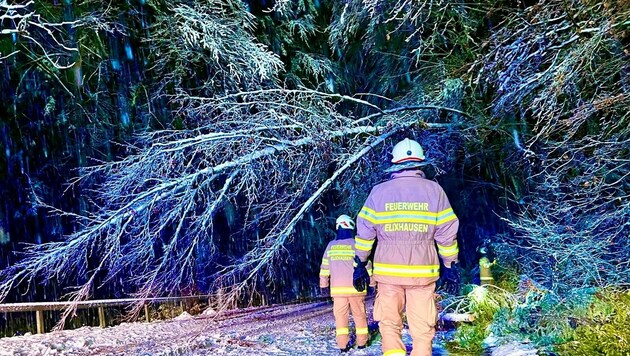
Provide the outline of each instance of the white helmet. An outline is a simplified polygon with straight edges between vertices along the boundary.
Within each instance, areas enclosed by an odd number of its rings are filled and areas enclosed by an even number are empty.
[[[341,228],[346,229],[354,229],[355,225],[355,223],[352,218],[347,215],[344,214],[339,216],[336,220],[336,230],[337,230]]]
[[[393,158],[392,158],[391,162],[395,164],[399,164],[407,162],[420,162],[425,160],[425,157],[423,149],[419,143],[413,140],[406,138],[395,145],[392,151]]]

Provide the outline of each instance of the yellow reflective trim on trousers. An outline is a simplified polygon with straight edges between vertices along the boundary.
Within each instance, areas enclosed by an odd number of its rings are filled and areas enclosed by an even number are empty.
[[[386,351],[383,354],[383,356],[405,356],[406,354],[406,350],[398,349],[394,349]]]
[[[329,290],[331,294],[366,294],[366,291],[361,292],[357,291],[354,287],[333,287]]]
[[[322,276],[330,276],[330,270],[321,270],[319,275]]]
[[[336,331],[336,335],[347,335],[349,334],[349,330],[346,326],[346,328],[337,328]]]
[[[402,277],[434,277],[439,276],[439,265],[425,265],[413,266],[403,265],[387,264],[375,263],[373,273],[376,275],[397,276]]]
[[[356,333],[357,335],[361,335],[368,334],[368,329],[367,327],[365,328],[356,328]]]

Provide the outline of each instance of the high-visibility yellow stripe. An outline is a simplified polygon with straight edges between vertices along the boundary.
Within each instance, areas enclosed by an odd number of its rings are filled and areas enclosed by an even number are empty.
[[[372,249],[372,245],[371,244],[369,245],[359,244],[355,244],[354,247],[356,247],[357,250],[366,251],[370,251]]]
[[[366,291],[361,292],[357,291],[354,287],[332,287],[331,290],[331,295],[334,294],[366,294]]]
[[[380,211],[378,212],[372,209],[367,207],[363,207],[362,212],[373,217],[383,217],[399,215],[416,215],[420,216],[420,215],[433,218],[437,217],[440,213],[430,212],[431,211],[411,210],[406,210],[384,211]],[[448,209],[442,212],[446,214]]]
[[[370,208],[364,206],[358,215],[374,224],[383,224],[405,222],[425,223],[431,225],[441,225],[457,218],[451,207],[436,213],[424,211],[404,210],[378,212]]]
[[[349,254],[354,253],[354,251],[353,249],[350,249],[346,250],[330,250],[329,249],[328,254]]]
[[[374,240],[367,240],[357,237],[355,237],[355,247],[358,243],[358,245],[362,245],[371,246],[374,244]]]
[[[342,250],[340,251],[328,251],[327,255],[328,257],[339,256],[354,256],[355,252],[353,250],[349,250],[345,251],[346,250]]]
[[[438,244],[437,245],[440,251],[441,250],[446,250],[450,251],[452,250],[456,250],[458,249],[458,245],[456,241],[455,241],[453,245],[449,246],[446,246]]]
[[[480,280],[494,280],[494,278],[492,277],[480,277]]]
[[[366,206],[363,206],[361,212],[359,213],[364,213],[370,215],[376,215],[377,213],[376,211]]]
[[[329,265],[329,260],[327,258],[323,258],[325,259],[322,259],[322,264],[325,265]]]
[[[437,221],[423,218],[403,217],[397,217],[395,218],[379,219],[377,223],[378,225],[393,223],[423,223],[429,225],[435,225]]]
[[[447,247],[439,244],[437,244],[439,254],[446,257],[457,255],[459,251],[458,246],[456,241],[453,245]]]
[[[321,270],[319,275],[322,276],[330,276],[330,270],[324,269],[326,270]]]
[[[369,220],[369,219],[378,220],[390,218],[401,217],[405,216],[418,218],[422,218],[433,221],[438,217],[438,213],[426,211],[405,210],[389,211],[377,212],[372,209],[365,207],[364,206],[359,215]]]
[[[369,216],[361,212],[362,213],[359,213],[358,217],[362,218],[369,221],[374,224],[377,224],[378,222],[377,218]]]
[[[349,334],[349,330],[346,326],[346,328],[337,328],[336,331],[336,335],[347,335]]]
[[[455,219],[456,219],[456,216],[453,211],[452,208],[448,208],[444,210],[437,213],[437,220],[436,224],[439,225],[446,223]]]
[[[449,257],[452,256],[457,255],[459,251],[457,250],[456,250],[452,252],[446,252],[440,251],[439,254],[445,257]]]
[[[395,223],[422,223],[430,225],[436,225],[438,222],[438,213],[419,211],[403,211],[381,212],[375,212],[374,210],[364,207],[359,216],[377,225]],[[447,210],[443,215],[444,220],[440,220],[440,223],[444,223],[453,219],[455,219],[451,209],[450,216]]]
[[[437,213],[438,218],[440,218],[440,217],[448,214],[453,213],[453,212],[452,208],[448,208],[446,209],[441,211]]]
[[[367,240],[356,237],[355,238],[355,248],[359,250],[365,251],[369,251],[371,250],[374,243],[374,240]]]
[[[436,225],[436,220],[430,220],[425,218],[407,217],[385,218],[379,218],[365,217],[365,219],[376,225],[380,225],[384,224],[401,222],[416,223],[424,223],[430,225]]]
[[[439,276],[439,265],[421,265],[413,266],[403,265],[387,264],[375,263],[373,273],[376,275],[397,276],[404,277],[434,277]]]
[[[366,206],[363,206],[362,209],[363,210],[373,214],[377,212],[376,211]]]
[[[398,349],[394,349],[386,351],[383,354],[383,356],[405,356],[406,354],[406,350]]]
[[[456,219],[457,218],[454,214],[452,215],[451,215],[442,219],[439,219],[436,224],[438,226],[446,223]]]
[[[426,211],[403,210],[402,210],[397,210],[399,211],[394,211],[378,212],[374,213],[379,217],[384,217],[400,215],[424,216],[428,218],[436,218],[438,214],[438,213]]]
[[[398,210],[396,211],[380,211],[374,214],[378,218],[388,218],[396,216],[411,216],[422,217],[426,219],[435,220],[438,214],[428,211],[404,210]]]
[[[328,257],[339,256],[354,256],[355,254],[355,252],[353,251],[345,251],[343,252],[338,252],[328,253]]]
[[[357,335],[361,335],[368,334],[368,329],[367,327],[365,328],[356,328],[356,333]]]

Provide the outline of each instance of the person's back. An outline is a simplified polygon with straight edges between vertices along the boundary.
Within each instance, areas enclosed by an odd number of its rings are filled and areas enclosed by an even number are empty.
[[[351,310],[355,322],[357,345],[360,349],[366,346],[368,339],[367,319],[364,299],[367,291],[357,291],[353,285],[353,276],[354,266],[353,259],[355,255],[355,246],[353,230],[354,226],[354,221],[346,215],[341,215],[337,220],[337,237],[327,245],[323,255],[320,270],[320,288],[330,288],[330,294],[333,299],[333,312],[335,317],[337,345],[343,353],[349,349],[349,322],[348,317]]]
[[[411,170],[394,173],[391,179],[374,187],[359,216],[373,223],[379,240],[374,257],[374,279],[380,283],[403,285],[427,285],[436,281],[439,277],[439,260],[435,245],[436,240],[445,264],[457,260],[456,241],[454,247],[452,238],[457,232],[456,218],[441,187],[435,182],[426,179],[422,171]],[[448,249],[455,253],[449,255]]]
[[[406,349],[401,337],[403,325],[401,314],[406,311],[413,342],[412,355],[431,355],[437,314],[434,298],[435,284],[439,277],[440,266],[438,256],[442,258],[448,275],[454,280],[458,278],[452,264],[457,262],[458,249],[456,237],[459,223],[442,188],[436,183],[425,179],[424,173],[419,170],[425,159],[422,147],[413,140],[405,139],[394,146],[392,164],[388,172],[392,173],[391,179],[374,187],[370,193],[357,219],[357,235],[355,239],[357,266],[353,278],[355,287],[359,290],[366,288],[368,277],[363,267],[377,239],[378,241],[374,257],[374,278],[379,286],[374,308],[374,319],[378,321],[382,337],[382,349],[385,356],[406,355]]]

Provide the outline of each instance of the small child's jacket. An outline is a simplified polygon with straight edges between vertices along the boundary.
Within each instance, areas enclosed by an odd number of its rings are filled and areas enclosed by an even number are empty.
[[[330,286],[330,294],[334,297],[366,296],[366,291],[360,292],[353,287],[353,280],[355,248],[355,242],[352,236],[352,230],[340,229],[337,239],[330,242],[327,246],[322,258],[320,273],[320,287],[325,288]],[[370,262],[367,266],[370,277],[372,273],[372,267]],[[345,238],[346,233],[349,237]]]

